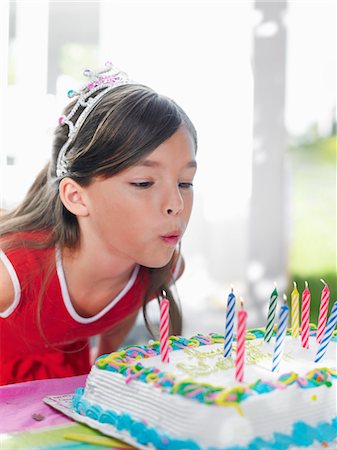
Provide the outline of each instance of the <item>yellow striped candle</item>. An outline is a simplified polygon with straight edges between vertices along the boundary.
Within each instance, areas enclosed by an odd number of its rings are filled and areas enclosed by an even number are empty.
[[[291,294],[291,318],[292,336],[296,338],[299,337],[299,291],[298,293],[296,282],[293,282],[294,286],[294,288]]]

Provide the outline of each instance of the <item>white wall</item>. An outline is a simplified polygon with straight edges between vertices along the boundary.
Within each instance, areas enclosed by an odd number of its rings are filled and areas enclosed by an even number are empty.
[[[255,238],[250,236],[249,213],[251,207],[252,159],[254,145],[253,126],[254,112],[253,35],[263,18],[258,14],[253,1],[133,1],[99,1],[99,38],[92,44],[97,46],[97,63],[102,64],[109,58],[136,79],[177,100],[189,114],[197,127],[199,135],[198,172],[195,189],[195,206],[190,225],[183,242],[183,250],[187,263],[185,276],[177,283],[188,323],[200,331],[210,331],[207,321],[208,316],[217,331],[222,331],[224,303],[232,283],[239,293],[246,294],[249,271],[249,240]],[[51,34],[48,48],[48,2],[16,2],[16,41],[9,54],[16,67],[17,83],[8,87],[2,82],[0,114],[2,144],[1,201],[3,206],[13,206],[21,199],[38,171],[49,157],[52,132],[64,103],[66,89],[76,86],[76,81],[64,75],[59,77],[57,84],[58,97],[46,94],[48,57],[47,48],[57,49],[64,36],[66,22],[53,23],[53,30],[59,30],[59,36]],[[290,1],[282,19],[287,28],[286,93],[286,127],[293,133],[302,132],[315,120],[322,129],[329,127],[331,109],[335,103],[336,7],[334,2],[312,2]],[[77,20],[71,20],[71,36],[82,36],[83,23],[90,32],[90,18],[82,17],[78,4]],[[8,28],[8,1],[1,2],[1,33]],[[65,17],[76,4],[63,2],[57,8],[64,6]],[[266,23],[261,32],[273,34],[273,25]],[[14,157],[15,166],[4,165],[5,156]],[[6,41],[1,40],[5,56],[8,48]],[[7,65],[1,64],[1,74],[5,73]],[[263,251],[270,251],[267,242]]]

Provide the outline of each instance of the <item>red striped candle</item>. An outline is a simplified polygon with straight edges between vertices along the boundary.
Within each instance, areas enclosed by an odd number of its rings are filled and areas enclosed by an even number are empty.
[[[243,301],[241,301],[241,308],[238,313],[237,336],[236,358],[235,363],[235,377],[236,381],[242,382],[244,375],[244,367],[245,345],[246,328],[247,316],[247,312],[243,308]]]
[[[160,347],[161,361],[165,363],[169,363],[169,346],[168,342],[169,334],[169,302],[166,296],[166,294],[163,290],[163,296],[160,302]]]
[[[322,339],[323,335],[326,325],[328,310],[329,301],[330,297],[330,292],[328,286],[325,282],[325,281],[321,279],[322,283],[325,285],[322,291],[321,295],[320,310],[319,312],[318,327],[316,335],[316,339],[318,343],[320,343]]]
[[[311,295],[309,290],[307,281],[305,281],[305,288],[302,294],[302,316],[301,333],[301,337],[302,347],[308,349],[309,347],[309,329],[310,307],[310,301]]]

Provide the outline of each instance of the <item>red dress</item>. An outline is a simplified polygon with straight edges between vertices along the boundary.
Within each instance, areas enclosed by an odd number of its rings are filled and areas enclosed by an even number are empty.
[[[15,290],[15,301],[5,312],[0,314],[0,385],[32,380],[73,376],[88,373],[90,369],[89,350],[89,337],[100,334],[141,308],[145,291],[148,285],[149,276],[146,267],[136,266],[127,284],[117,297],[97,315],[87,318],[79,316],[72,306],[66,286],[59,250],[53,248],[39,249],[20,248],[16,250],[6,250],[6,254],[0,250],[0,258],[9,271]],[[50,280],[43,289],[43,280],[51,267]],[[39,305],[39,294],[43,290],[42,304]]]

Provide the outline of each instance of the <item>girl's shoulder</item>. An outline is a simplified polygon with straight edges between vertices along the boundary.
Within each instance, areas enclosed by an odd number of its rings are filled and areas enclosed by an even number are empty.
[[[0,257],[0,284],[1,288],[0,291],[0,314],[8,310],[15,300],[15,289],[13,281],[9,270],[7,266],[4,261]]]
[[[50,238],[50,234],[43,232],[17,232],[0,237],[0,314],[3,318],[8,316],[16,307],[20,300],[21,290],[23,286],[27,286],[35,284],[35,278],[40,277],[53,262],[55,253],[55,248],[48,245]]]
[[[21,232],[13,233],[0,237],[0,258],[3,262],[3,264],[11,273],[10,266],[12,266],[14,270],[19,272],[26,271],[34,273],[35,269],[39,271],[43,270],[44,263],[54,257],[55,253],[55,246],[52,242],[51,237],[51,233],[45,232],[37,232]]]
[[[38,231],[20,231],[8,233],[0,236],[0,249],[5,250],[18,249],[41,248],[50,247],[50,243],[52,240],[52,232],[47,230],[40,230]]]

